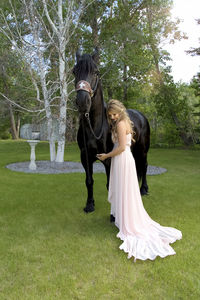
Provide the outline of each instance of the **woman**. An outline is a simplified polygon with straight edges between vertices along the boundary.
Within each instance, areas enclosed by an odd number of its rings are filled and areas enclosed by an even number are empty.
[[[158,256],[163,258],[169,255],[173,255],[176,253],[169,244],[174,242],[182,238],[182,232],[174,228],[162,226],[151,219],[144,208],[141,197],[139,187],[136,171],[135,162],[130,149],[132,139],[134,142],[133,124],[130,119],[123,104],[117,100],[110,100],[108,104],[107,111],[108,120],[111,126],[112,136],[114,147],[112,151],[106,154],[104,153],[96,155],[99,159],[103,161],[111,156],[110,186],[109,187],[108,200],[111,204],[111,213],[115,218],[115,225],[119,228],[119,232],[116,236],[124,242],[120,245],[120,249],[128,253],[128,258],[134,257],[136,259],[144,260],[149,259],[154,260]]]

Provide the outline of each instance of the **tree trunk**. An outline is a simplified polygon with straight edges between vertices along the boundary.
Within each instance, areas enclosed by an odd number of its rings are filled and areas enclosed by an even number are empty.
[[[18,139],[17,129],[16,128],[15,119],[12,107],[12,106],[9,102],[9,109],[10,119],[11,131],[12,139]]]
[[[53,121],[51,116],[52,115],[47,112],[47,120],[48,136],[49,145],[50,155],[50,161],[52,162],[56,160],[56,152],[55,141],[53,137]]]
[[[20,128],[21,120],[19,114],[17,114],[17,118],[16,127],[17,136],[19,139],[20,133]]]
[[[66,72],[65,56],[66,44],[66,40],[64,34],[63,36],[64,28],[63,18],[62,1],[60,0],[58,2],[59,29],[60,34],[59,37],[59,66],[60,88],[60,96],[61,94],[60,101],[59,122],[59,135],[58,146],[57,151],[56,162],[63,162],[64,160],[65,139],[66,127],[66,116],[67,100],[68,96],[67,93]]]
[[[44,56],[42,48],[41,49],[40,34],[37,24],[33,21],[34,19],[34,4],[32,0],[31,2],[30,10],[32,18],[31,21],[33,34],[36,44],[36,51],[39,63],[38,64],[39,73],[40,77],[40,82],[42,89],[43,98],[46,116],[47,122],[48,139],[49,143],[50,151],[50,159],[51,161],[55,161],[56,157],[55,145],[55,141],[53,137],[53,121],[51,109],[50,104],[49,94],[47,86],[46,77],[46,69]]]

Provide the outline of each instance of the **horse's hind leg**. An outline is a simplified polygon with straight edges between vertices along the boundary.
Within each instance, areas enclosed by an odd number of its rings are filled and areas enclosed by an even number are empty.
[[[141,176],[142,181],[140,189],[141,195],[148,195],[148,187],[146,175],[147,175],[147,165],[148,167],[147,160],[147,155],[144,155],[142,167],[142,178]]]
[[[104,161],[105,172],[106,170],[107,181],[106,185],[107,191],[109,189],[109,185],[110,173],[110,169],[111,161],[109,158],[105,163]]]
[[[106,184],[107,190],[109,190],[109,186],[110,172],[110,167],[111,161],[110,159],[109,163],[105,164],[105,168],[107,177],[107,186]],[[110,223],[115,222],[115,218],[111,213],[110,216],[110,222],[112,222]]]

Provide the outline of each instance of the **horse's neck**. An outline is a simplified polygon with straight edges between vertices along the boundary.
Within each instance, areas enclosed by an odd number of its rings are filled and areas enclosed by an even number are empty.
[[[102,89],[97,89],[97,91],[93,99],[92,100],[92,105],[91,110],[93,118],[92,116],[93,125],[96,126],[94,127],[101,125],[103,120],[106,116],[104,106],[105,105],[104,103],[103,94],[101,90]]]

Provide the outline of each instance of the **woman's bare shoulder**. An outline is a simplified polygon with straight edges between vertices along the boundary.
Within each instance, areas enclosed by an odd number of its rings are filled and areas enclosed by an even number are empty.
[[[120,120],[117,125],[118,126],[126,126],[126,120]]]
[[[131,130],[130,126],[126,120],[120,120],[118,124],[117,125],[117,129],[120,130],[126,131],[126,134],[130,132]]]
[[[117,129],[126,129],[126,124],[125,120],[120,120],[117,124]]]

